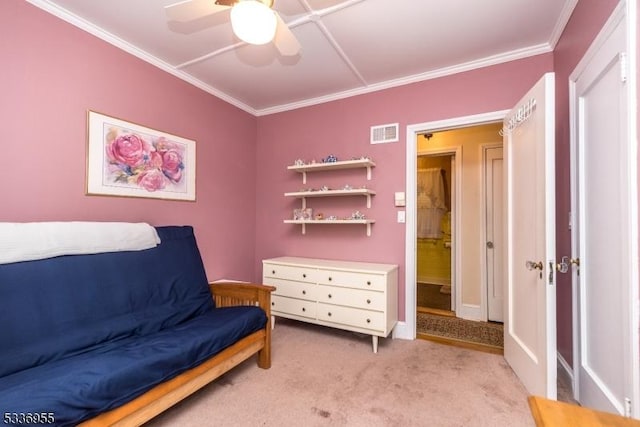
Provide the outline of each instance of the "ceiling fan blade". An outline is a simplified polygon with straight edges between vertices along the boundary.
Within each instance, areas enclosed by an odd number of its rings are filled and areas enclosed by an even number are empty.
[[[186,0],[170,5],[164,7],[168,20],[180,22],[187,22],[223,11],[229,9],[229,6],[218,5],[217,6],[213,0]]]
[[[278,13],[275,13],[278,22],[274,41],[275,46],[283,56],[296,56],[300,51],[300,44],[288,26],[282,19]]]

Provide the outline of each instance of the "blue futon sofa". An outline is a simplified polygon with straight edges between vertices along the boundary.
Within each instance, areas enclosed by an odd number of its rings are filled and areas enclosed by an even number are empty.
[[[139,425],[211,381],[257,352],[259,367],[270,368],[270,292],[274,289],[268,286],[231,283],[208,284],[192,227],[157,227],[161,243],[149,250],[66,256],[0,265],[0,414],[4,425],[75,425],[83,423],[87,425]]]

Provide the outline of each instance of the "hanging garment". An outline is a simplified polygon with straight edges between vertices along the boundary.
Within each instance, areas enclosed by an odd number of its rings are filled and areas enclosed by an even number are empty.
[[[418,170],[417,178],[417,238],[440,239],[442,234],[441,227],[442,216],[446,211],[444,181],[442,175],[442,169],[438,168],[431,168]]]

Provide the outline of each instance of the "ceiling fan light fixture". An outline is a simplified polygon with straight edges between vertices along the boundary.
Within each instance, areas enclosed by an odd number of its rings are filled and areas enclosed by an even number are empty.
[[[270,8],[260,1],[252,0],[241,0],[231,8],[231,22],[233,30],[236,36],[247,43],[251,44],[260,45],[265,44],[273,40],[276,31],[277,21],[276,15]]]

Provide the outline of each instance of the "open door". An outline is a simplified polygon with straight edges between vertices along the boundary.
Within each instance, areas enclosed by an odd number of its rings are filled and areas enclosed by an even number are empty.
[[[575,397],[581,405],[626,416],[639,417],[640,383],[638,372],[638,327],[636,314],[638,281],[637,274],[637,182],[635,142],[629,131],[635,112],[629,108],[629,98],[636,95],[629,86],[626,56],[627,48],[627,21],[625,5],[621,4],[616,11],[570,78],[572,105],[572,191],[573,199],[572,256],[563,258],[567,271],[572,274],[574,286],[574,361]]]
[[[506,253],[505,274],[506,282],[504,334],[504,357],[530,393],[553,399],[557,396],[556,372],[555,259],[555,131],[554,73],[547,73],[516,105],[506,116],[503,129],[506,189]]]

